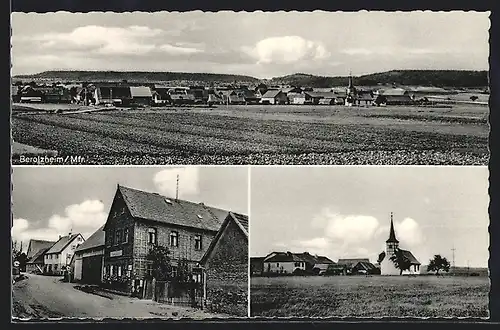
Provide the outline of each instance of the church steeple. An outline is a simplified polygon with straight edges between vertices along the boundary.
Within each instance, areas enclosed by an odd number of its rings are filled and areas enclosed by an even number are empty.
[[[349,78],[348,89],[352,91],[353,85],[352,77],[352,73],[350,70]]]
[[[390,232],[388,240],[387,239],[386,243],[399,243],[399,242],[396,238],[393,221],[393,214],[391,211],[391,217]]]

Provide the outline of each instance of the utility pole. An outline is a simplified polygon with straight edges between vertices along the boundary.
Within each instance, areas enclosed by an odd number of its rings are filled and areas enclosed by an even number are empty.
[[[454,246],[453,247],[451,250],[452,250],[452,266],[455,267],[455,250],[456,250]]]
[[[176,187],[176,201],[178,200],[179,186],[179,174],[177,174]]]

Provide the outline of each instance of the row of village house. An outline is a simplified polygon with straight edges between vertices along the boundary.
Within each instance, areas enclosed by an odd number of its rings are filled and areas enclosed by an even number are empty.
[[[141,293],[153,273],[151,262],[147,257],[150,250],[155,244],[168,247],[172,264],[172,276],[175,276],[177,266],[180,260],[187,262],[193,282],[202,284],[205,304],[210,306],[210,300],[220,296],[221,290],[234,295],[239,292],[230,292],[231,288],[242,288],[243,299],[239,300],[241,314],[246,313],[246,300],[248,280],[248,216],[192,202],[167,198],[156,193],[146,192],[118,185],[106,223],[87,239],[80,234],[70,234],[59,238],[57,242],[31,240],[27,252],[27,272],[49,275],[62,275],[68,272],[72,275],[73,280],[88,284],[95,284],[128,295],[150,298]]]
[[[250,257],[251,276],[275,276],[298,275],[335,275],[380,274],[380,266],[372,264],[368,258],[346,259],[340,259],[336,262],[324,256],[312,255],[307,252],[299,253],[293,253],[289,252],[273,252],[264,257]]]
[[[410,89],[402,88],[366,89],[355,88],[351,79],[347,88],[268,87],[264,85],[260,85],[253,89],[243,86],[232,88],[210,88],[193,86],[189,87],[177,87],[155,84],[147,86],[133,86],[127,83],[104,83],[40,86],[33,84],[22,86],[12,86],[12,96],[13,102],[46,102],[77,103],[91,105],[119,105],[123,106],[138,105],[145,105],[149,106],[171,104],[175,105],[188,104],[291,104],[301,105],[308,104],[317,105],[321,104],[326,105],[402,105],[427,101],[425,95],[432,94],[445,94],[450,92],[439,88]]]

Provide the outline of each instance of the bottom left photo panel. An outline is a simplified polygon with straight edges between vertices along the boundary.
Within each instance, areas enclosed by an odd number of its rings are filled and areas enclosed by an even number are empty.
[[[111,318],[195,319],[247,317],[249,308],[249,276],[248,237],[249,219],[248,168],[198,166],[176,167],[99,167],[19,166],[12,169],[12,317],[14,321],[74,318],[106,319]]]

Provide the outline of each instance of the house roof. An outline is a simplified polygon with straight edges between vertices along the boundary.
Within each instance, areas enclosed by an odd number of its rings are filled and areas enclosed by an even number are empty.
[[[264,98],[274,98],[278,96],[281,92],[280,90],[269,90],[265,92],[265,94],[261,97]]]
[[[335,93],[331,92],[313,91],[311,92],[304,92],[306,93],[312,97],[315,98],[334,98],[336,97]]]
[[[131,96],[134,98],[135,97],[152,97],[152,93],[150,88],[145,86],[131,86],[130,89]]]
[[[378,93],[386,96],[401,96],[407,94],[407,92],[405,89],[401,88],[394,88],[390,89],[380,90],[379,91]]]
[[[78,247],[76,248],[75,252],[78,252],[91,249],[100,247],[105,245],[105,238],[104,225],[103,225],[95,232],[83,243]]]
[[[44,258],[45,252],[51,247],[46,247],[37,251],[27,263],[30,264],[42,263],[44,262]]]
[[[250,257],[250,262],[260,263],[264,261],[265,257]]]
[[[313,255],[307,252],[300,253],[282,252],[274,252],[263,258],[265,262],[297,262],[301,261],[302,262],[306,262],[313,265],[326,263],[330,264],[334,264],[334,262],[325,256],[321,256]]]
[[[362,262],[358,262],[354,267],[358,268],[359,269],[363,269],[367,271],[371,270],[375,268],[377,268],[372,263],[364,261],[360,261]]]
[[[361,262],[365,262],[369,263],[369,259],[367,258],[355,258],[351,259],[339,259],[337,263],[337,264],[342,265],[353,266],[358,263]]]
[[[420,263],[410,251],[406,250],[404,250],[400,249],[404,256],[409,260],[412,265],[420,265]]]
[[[305,260],[296,254],[295,254],[288,252],[276,252],[276,254],[272,256],[264,258],[264,262],[306,262],[306,260]]]
[[[204,264],[212,252],[220,238],[228,226],[228,224],[232,221],[237,225],[244,235],[246,239],[246,243],[248,244],[248,216],[239,213],[229,212],[224,221],[220,227],[216,235],[212,240],[207,250],[201,259],[200,264]]]
[[[331,264],[335,264],[335,262],[328,258],[324,256],[318,256],[317,259],[317,263]]]
[[[47,249],[51,247],[56,243],[55,241],[51,241],[41,240],[31,239],[29,242],[28,249],[27,258],[30,258],[34,256],[39,251],[43,249]]]
[[[147,192],[118,185],[118,190],[122,195],[127,206],[132,216],[136,218],[181,226],[217,232],[228,214],[228,211],[205,205],[202,203],[196,203],[179,199],[169,198],[156,193]]]
[[[55,253],[59,253],[65,249],[76,237],[80,235],[81,234],[71,234],[73,235],[69,235],[61,237],[46,253],[47,254]]]

